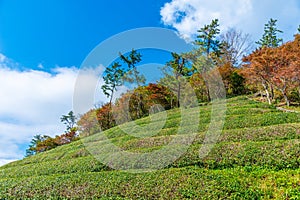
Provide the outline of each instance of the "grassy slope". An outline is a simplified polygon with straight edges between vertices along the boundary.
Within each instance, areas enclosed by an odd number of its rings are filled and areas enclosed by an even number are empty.
[[[26,198],[51,199],[68,198],[81,199],[85,198],[122,199],[182,199],[186,198],[209,199],[296,199],[300,197],[300,130],[300,114],[294,113],[283,113],[261,103],[251,101],[243,97],[228,99],[226,120],[223,131],[218,142],[206,158],[200,159],[198,155],[202,142],[210,120],[210,105],[201,107],[199,131],[194,142],[189,149],[187,153],[167,168],[153,172],[143,173],[129,173],[113,170],[95,160],[85,148],[81,141],[75,142],[29,158],[14,162],[0,168],[0,198]],[[91,141],[98,139],[100,144],[107,142],[102,138],[103,134],[110,138],[114,143],[123,149],[135,152],[148,152],[154,149],[158,149],[168,143],[176,134],[180,119],[179,110],[173,110],[168,112],[168,120],[162,130],[155,136],[148,138],[134,138],[123,133],[117,126],[99,135],[92,136]],[[140,125],[149,123],[149,117],[137,121]],[[196,110],[191,109],[191,113]]]

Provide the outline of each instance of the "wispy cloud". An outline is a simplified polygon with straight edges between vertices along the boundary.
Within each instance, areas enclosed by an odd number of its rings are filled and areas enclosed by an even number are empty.
[[[4,57],[4,55],[0,53],[0,61],[1,63],[5,61],[6,57],[5,55]]]
[[[160,12],[162,21],[165,25],[173,27],[178,31],[181,36],[187,39],[194,39],[197,30],[204,26],[204,24],[209,24],[212,19],[218,18],[220,21],[221,29],[224,30],[230,27],[235,27],[253,35],[255,39],[259,38],[263,31],[263,27],[269,18],[274,18],[279,20],[278,27],[285,31],[284,39],[290,39],[296,31],[296,27],[300,24],[300,7],[297,0],[278,0],[275,4],[273,0],[228,0],[224,1],[220,0],[173,0],[167,3],[162,7]]]

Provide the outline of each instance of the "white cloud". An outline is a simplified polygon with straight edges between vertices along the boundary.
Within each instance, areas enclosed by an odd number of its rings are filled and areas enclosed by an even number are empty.
[[[21,71],[10,68],[4,63],[0,62],[0,109],[0,165],[4,164],[10,161],[22,158],[25,153],[24,146],[27,147],[32,137],[37,134],[45,134],[53,136],[64,132],[65,127],[60,121],[60,117],[72,110],[72,105],[74,86],[79,70],[76,68],[58,67],[53,70],[53,73],[37,70]],[[86,77],[88,81],[99,78],[99,74],[95,73],[100,69],[93,69],[97,71],[89,70]],[[105,95],[98,95],[99,98],[106,102]],[[99,80],[100,85],[104,80]],[[95,91],[100,93],[102,91]]]
[[[22,72],[6,68],[2,68],[0,71],[1,80],[0,81],[1,86],[0,93],[0,105],[2,105],[0,108],[1,118],[3,116],[17,120],[21,120],[25,123],[32,123],[36,122],[43,123],[54,120],[54,115],[56,115],[65,107],[71,108],[72,97],[72,93],[74,86],[74,82],[78,71],[74,68],[57,68],[55,71],[56,75],[51,75],[50,73],[41,71],[34,71],[36,70]],[[45,108],[51,114],[46,117],[40,118],[42,114],[45,114]]]
[[[198,30],[206,24],[210,23],[212,19],[219,18],[222,31],[229,27],[235,27],[253,35],[256,41],[262,34],[264,25],[270,18],[278,19],[278,27],[285,32],[284,39],[291,39],[296,31],[297,27],[300,23],[300,8],[297,0],[277,0],[275,4],[273,0],[228,0],[224,1],[220,0],[173,0],[170,2],[165,4],[160,11],[162,22],[166,25],[173,27],[177,30],[182,37],[189,39],[193,39]]]

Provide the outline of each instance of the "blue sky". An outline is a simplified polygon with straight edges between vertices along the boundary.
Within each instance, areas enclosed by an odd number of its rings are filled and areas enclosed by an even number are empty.
[[[73,93],[79,67],[89,53],[101,42],[121,32],[136,28],[149,27],[165,27],[176,31],[179,36],[187,41],[192,41],[198,29],[209,23],[214,18],[220,18],[221,31],[230,27],[234,27],[252,35],[252,39],[256,41],[262,36],[264,24],[272,17],[278,20],[278,27],[285,32],[281,36],[286,41],[292,39],[300,22],[300,1],[296,0],[170,0],[112,0],[108,1],[100,0],[78,1],[64,0],[0,0],[0,136],[0,165],[16,159],[22,158],[25,150],[31,138],[38,133],[53,135],[62,133],[65,129],[59,120],[61,115],[65,114],[72,109]],[[161,57],[158,51],[150,52],[145,51],[144,64],[148,62],[155,62],[163,64],[169,57],[165,54]],[[89,78],[97,80],[104,69],[100,67],[96,73],[89,72]],[[100,94],[98,99],[105,101],[104,95]],[[149,77],[153,76],[148,68]]]
[[[46,68],[52,68],[56,65],[63,66],[79,66],[85,57],[98,43],[111,36],[120,32],[139,27],[152,26],[156,27],[162,25],[160,19],[160,9],[164,4],[165,1],[159,0],[147,0],[142,2],[135,0],[126,1],[125,5],[124,1],[116,0],[105,1],[93,0],[86,1],[82,0],[75,1],[67,0],[44,0],[46,1],[34,0],[23,1],[15,0],[0,0],[0,51],[6,56],[11,58],[25,66],[30,66],[30,68],[36,68],[40,63]]]

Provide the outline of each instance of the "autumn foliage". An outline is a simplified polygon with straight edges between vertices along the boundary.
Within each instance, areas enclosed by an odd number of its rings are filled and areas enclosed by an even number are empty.
[[[32,141],[30,146],[29,147],[26,152],[27,157],[28,156],[43,152],[47,151],[62,145],[68,144],[79,139],[76,128],[72,128],[72,129],[65,133],[61,135],[58,135],[53,138],[49,136],[45,135],[41,136],[42,135],[36,135]]]
[[[300,35],[296,35],[294,40],[286,43],[278,47],[265,47],[258,49],[243,59],[246,64],[243,67],[242,74],[246,77],[249,84],[253,84],[257,85],[258,89],[264,90],[265,96],[270,105],[276,98],[276,91],[278,91],[280,96],[279,97],[283,97],[287,106],[291,105],[290,104],[289,95],[295,89],[299,90],[299,73],[300,39]]]
[[[149,115],[150,113],[154,113],[162,111],[162,109],[166,110],[170,109],[175,106],[177,100],[174,94],[166,87],[159,84],[151,83],[145,86],[140,86],[133,90],[128,91],[124,93],[117,99],[115,103],[107,103],[96,109],[92,109],[80,117],[78,123],[79,131],[81,132],[80,136],[86,136],[94,134],[108,129],[117,125]],[[140,104],[141,106],[137,106]]]
[[[80,134],[80,136],[88,136],[97,133],[101,131],[101,129],[99,125],[97,117],[97,113],[99,109],[92,109],[80,116],[80,118],[77,123]]]

